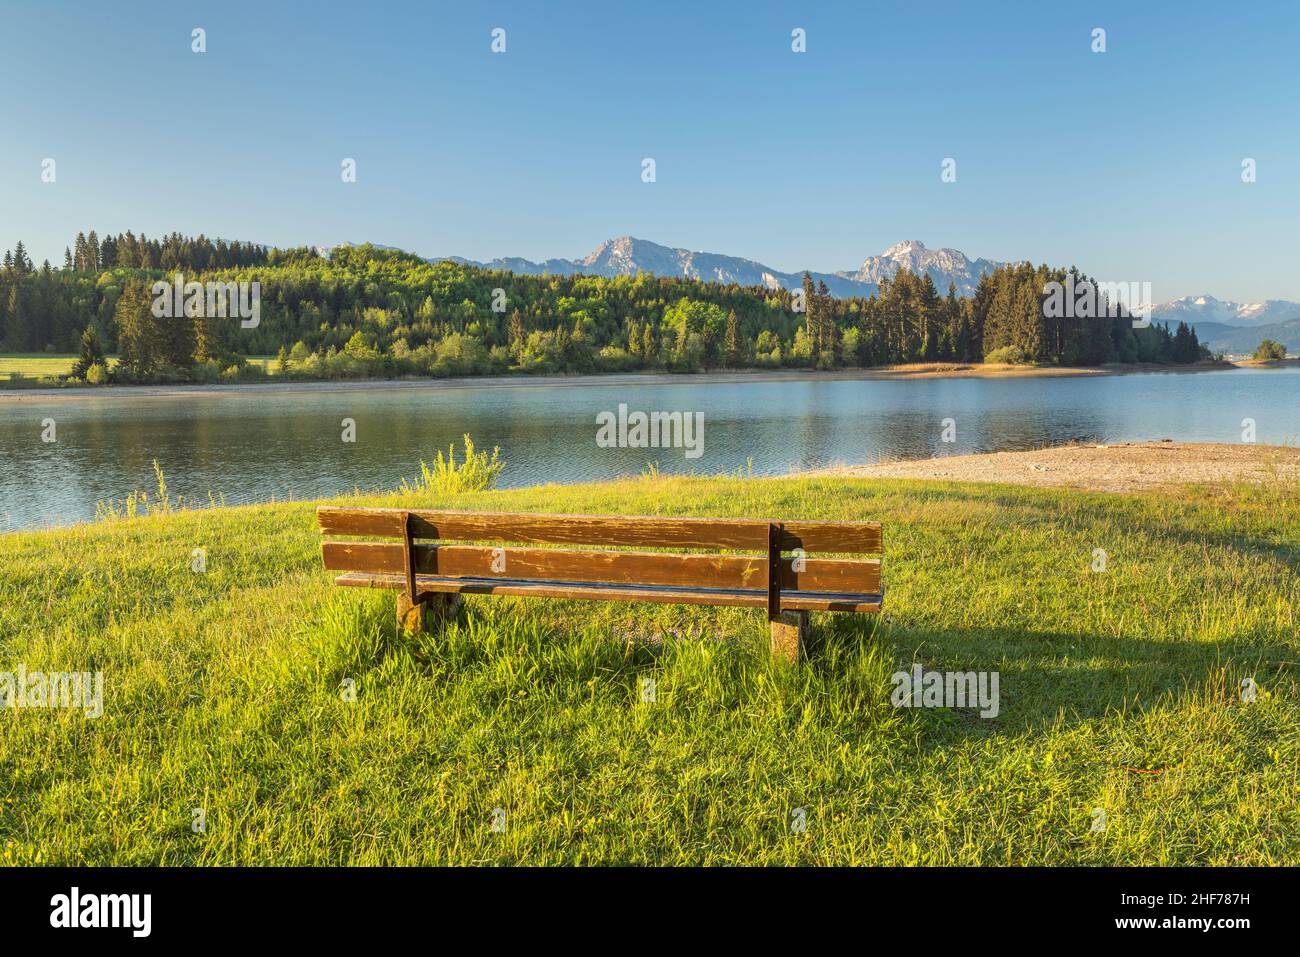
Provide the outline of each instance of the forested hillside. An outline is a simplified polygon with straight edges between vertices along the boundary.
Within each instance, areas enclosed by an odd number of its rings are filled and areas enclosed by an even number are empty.
[[[931,278],[902,271],[869,298],[836,299],[808,278],[798,292],[663,277],[522,276],[447,262],[433,264],[409,254],[367,246],[335,248],[328,260],[309,249],[284,250],[175,235],[154,241],[128,233],[101,239],[92,230],[68,247],[62,267],[34,266],[21,242],[6,254],[0,276],[0,346],[11,352],[80,352],[75,375],[101,382],[108,373],[98,367],[105,352],[123,357],[113,376],[121,381],[199,381],[253,374],[241,357],[279,354],[279,373],[312,378],[606,371],[863,367],[923,361],[1015,361],[1075,365],[1115,362],[1194,362],[1205,353],[1188,327],[1134,329],[1128,316],[1096,319],[1053,318],[1043,306],[1046,283],[1086,280],[1075,271],[1021,264],[985,274],[971,298],[936,289]],[[151,286],[180,272],[188,282],[260,282],[260,322],[250,329],[231,317],[159,318],[153,315]]]

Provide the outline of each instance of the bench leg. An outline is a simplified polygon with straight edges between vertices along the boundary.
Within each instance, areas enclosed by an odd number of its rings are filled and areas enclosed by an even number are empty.
[[[399,635],[404,634],[413,635],[423,633],[453,620],[458,613],[462,602],[462,596],[457,593],[425,593],[419,602],[413,603],[404,592],[397,592],[397,626]]]
[[[398,592],[396,607],[398,635],[416,635],[425,631],[426,620],[425,615],[426,607],[424,602],[412,602],[407,594],[403,592]]]
[[[772,653],[774,657],[792,663],[796,662],[803,653],[808,634],[809,624],[809,613],[805,611],[785,611],[769,621]]]

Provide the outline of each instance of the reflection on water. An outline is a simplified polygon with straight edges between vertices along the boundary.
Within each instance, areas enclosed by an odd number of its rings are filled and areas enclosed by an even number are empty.
[[[444,386],[363,391],[220,393],[165,397],[104,393],[71,399],[0,401],[0,530],[93,519],[96,503],[153,485],[152,460],[159,460],[173,495],[206,501],[210,491],[230,503],[324,496],[359,489],[392,488],[418,473],[418,463],[469,432],[480,447],[499,446],[507,465],[502,484],[570,483],[641,473],[652,462],[665,472],[712,474],[740,470],[751,458],[755,473],[774,474],[844,463],[1028,448],[1074,440],[1116,441],[1170,438],[1179,441],[1239,442],[1244,418],[1254,418],[1260,443],[1300,441],[1300,369],[1075,378],[907,380],[899,381],[809,380],[717,383],[684,378],[665,382],[512,384],[506,387],[451,388]],[[703,456],[688,460],[681,449],[600,448],[596,443],[596,415],[616,411],[621,402],[633,410],[704,413]],[[343,418],[356,420],[357,442],[341,442]],[[41,442],[42,419],[55,419],[57,442]],[[955,420],[955,442],[941,441],[945,418]]]

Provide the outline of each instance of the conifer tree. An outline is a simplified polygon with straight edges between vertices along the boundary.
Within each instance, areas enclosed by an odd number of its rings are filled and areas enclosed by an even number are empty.
[[[833,337],[832,299],[826,284],[823,279],[818,284],[815,309],[817,332],[817,341],[813,351],[813,359],[819,363],[823,361],[830,362],[833,354]]]
[[[726,368],[736,368],[740,361],[740,354],[738,336],[738,322],[734,308],[728,314],[726,330],[724,364]]]
[[[812,355],[816,355],[819,348],[819,339],[815,304],[816,292],[810,272],[805,271],[802,278],[803,303],[805,314],[806,338]]]
[[[33,272],[33,265],[25,250],[24,245],[21,240],[16,243],[14,250],[14,268],[20,273],[27,274]]]
[[[102,347],[97,333],[93,324],[87,326],[80,337],[80,355],[71,372],[72,377],[84,379],[92,366],[98,364],[106,364]]]
[[[25,301],[20,282],[14,281],[10,286],[7,301],[5,328],[5,341],[10,352],[25,352],[30,350],[28,319],[25,306]]]
[[[150,309],[151,303],[142,283],[130,280],[125,286],[114,311],[114,321],[118,331],[118,342],[119,368],[128,380],[146,380],[156,371],[161,351],[155,320]]]
[[[515,308],[511,313],[509,322],[510,326],[509,334],[511,354],[517,362],[521,360],[525,351],[525,337],[522,319],[519,309]],[[425,300],[430,302],[430,308],[432,305],[431,301]]]

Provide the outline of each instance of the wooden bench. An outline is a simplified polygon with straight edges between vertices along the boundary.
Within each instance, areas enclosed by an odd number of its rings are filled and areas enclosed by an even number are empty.
[[[447,619],[465,594],[752,607],[767,611],[773,654],[792,661],[802,652],[811,612],[879,612],[883,602],[879,559],[809,558],[808,553],[880,554],[881,526],[875,522],[766,521],[749,519],[680,518],[466,512],[320,506],[317,513],[320,530],[326,536],[367,536],[391,541],[324,540],[322,546],[324,567],[339,572],[335,585],[396,589],[399,632],[423,630],[431,617]],[[537,544],[709,550],[712,554],[526,547]],[[719,554],[723,550],[761,553],[756,555]],[[444,544],[450,541],[494,544]]]

